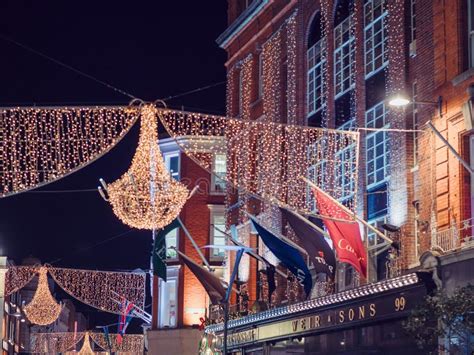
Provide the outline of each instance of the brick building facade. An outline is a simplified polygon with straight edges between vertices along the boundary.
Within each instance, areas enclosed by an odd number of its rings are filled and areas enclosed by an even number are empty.
[[[466,162],[470,164],[472,145],[470,139],[471,117],[466,116],[467,88],[472,82],[471,33],[469,29],[473,20],[469,18],[471,2],[464,0],[449,2],[417,0],[402,1],[362,0],[316,1],[294,0],[230,0],[228,4],[228,28],[216,41],[228,54],[227,114],[232,117],[349,130],[360,129],[358,196],[347,196],[347,200],[356,199],[357,213],[391,237],[400,241],[400,266],[404,270],[416,267],[423,252],[430,250],[446,253],[467,245],[463,238],[471,236],[471,177],[460,161],[426,124],[430,120]],[[367,232],[370,254],[370,282],[385,278],[388,274],[384,257],[380,258],[389,246],[373,233]],[[251,299],[259,299],[257,264],[250,264],[249,290]],[[353,286],[352,271],[347,267],[339,267],[339,290]],[[407,96],[413,102],[403,108],[391,107],[388,102],[395,95]],[[390,224],[396,230],[384,231],[382,224]],[[229,197],[234,202],[239,201],[235,194]],[[235,215],[232,223],[240,223]],[[355,154],[349,153],[349,159],[354,159]],[[439,96],[442,101],[438,111]]]
[[[166,236],[167,258],[167,283],[155,277],[153,281],[153,315],[152,327],[147,333],[149,353],[155,354],[164,353],[195,353],[200,333],[197,328],[201,323],[200,318],[207,314],[209,305],[209,297],[200,283],[191,271],[180,262],[177,253],[168,247],[173,246],[199,264],[204,265],[202,259],[182,227],[171,232]],[[200,186],[197,192],[188,200],[180,214],[180,218],[184,226],[199,248],[211,244],[221,245],[225,243],[223,235],[214,229],[214,225],[222,230],[225,230],[224,213],[224,200],[225,184],[218,177],[225,173],[225,156],[208,154],[208,159],[215,175],[211,174],[200,166],[190,158],[181,152],[178,145],[173,139],[168,138],[160,140],[160,146],[166,166],[174,178],[178,179],[191,190],[196,186]],[[200,249],[207,261],[219,276],[223,276],[224,251],[217,249]]]

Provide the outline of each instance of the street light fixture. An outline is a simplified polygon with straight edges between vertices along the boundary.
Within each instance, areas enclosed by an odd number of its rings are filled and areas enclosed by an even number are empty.
[[[443,100],[441,96],[439,96],[437,101],[412,101],[407,97],[402,94],[397,94],[390,98],[389,97],[388,103],[390,106],[397,107],[404,107],[411,103],[411,104],[436,106],[438,109],[439,116],[442,116],[442,110]]]

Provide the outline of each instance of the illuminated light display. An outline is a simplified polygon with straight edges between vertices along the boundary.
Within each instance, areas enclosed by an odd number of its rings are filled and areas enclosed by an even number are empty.
[[[0,142],[0,198],[42,186],[57,180],[78,170],[102,156],[118,143],[136,121],[139,113],[136,109],[124,107],[120,108],[113,107],[73,108],[61,107],[63,108],[16,108],[0,109],[0,130],[2,138]]]
[[[26,316],[31,323],[39,325],[48,325],[54,322],[59,316],[62,310],[62,306],[56,302],[49,289],[47,278],[47,268],[42,266],[39,270],[39,276],[38,285],[32,300],[23,309]]]
[[[138,146],[129,169],[123,176],[116,181],[108,185],[107,190],[114,213],[123,223],[138,229],[147,229],[151,230],[160,229],[172,222],[179,214],[189,195],[189,191],[184,185],[172,178],[165,166],[161,152],[158,145],[158,133],[156,113],[156,108],[152,105],[142,105],[141,112],[141,128]]]

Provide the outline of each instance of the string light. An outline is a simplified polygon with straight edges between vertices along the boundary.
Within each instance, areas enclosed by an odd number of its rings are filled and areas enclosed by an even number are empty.
[[[31,345],[30,349],[31,353],[39,354],[44,353],[67,353],[67,351],[73,348],[84,338],[85,334],[84,332],[79,332],[59,333],[54,332],[54,333],[30,333],[31,341]]]
[[[62,306],[56,302],[49,289],[47,278],[47,268],[42,266],[39,270],[39,279],[37,289],[31,302],[23,308],[25,315],[31,323],[41,325],[48,325],[54,322],[59,316],[62,310]]]
[[[5,282],[5,296],[8,296],[17,291],[25,286],[37,275],[38,271],[38,266],[15,266],[9,265],[6,273]]]
[[[144,308],[146,280],[146,273],[140,273],[111,272],[87,270],[56,268],[49,266],[48,270],[54,281],[65,291],[70,295],[82,302],[88,305],[106,312],[121,314],[120,305],[113,300],[119,297],[123,297],[139,307]]]
[[[302,122],[297,122],[297,95],[296,84],[297,80],[296,76],[297,58],[297,18],[298,11],[297,10],[288,18],[286,27],[287,37],[287,110],[287,123],[292,124],[302,124]]]
[[[144,335],[128,334],[123,335],[123,340],[119,345],[117,334],[109,334],[109,339],[111,347],[112,352],[128,353],[135,354],[142,354],[144,347]],[[104,333],[90,332],[90,336],[93,341],[100,347],[104,349],[109,350],[108,344]]]
[[[49,265],[41,267],[19,266],[9,266],[5,283],[5,288],[9,295],[23,287],[30,282],[33,277],[41,270],[41,272],[48,272],[56,283],[71,296],[84,303],[100,310],[112,313],[121,314],[120,305],[113,300],[120,296],[140,307],[144,309],[145,299],[146,274],[138,272],[114,272],[60,268],[56,268]]]
[[[123,335],[123,340],[120,346],[117,342],[117,334],[109,334],[109,338],[111,346],[110,350],[104,334],[96,332],[89,331],[85,332],[41,333],[31,333],[32,353],[47,353],[86,354],[95,354],[100,353],[92,351],[92,345],[91,340],[101,348],[108,351],[124,353],[137,354],[143,353],[144,345],[144,335],[128,334]],[[78,352],[72,350],[81,340],[84,340],[80,351]]]
[[[156,115],[156,108],[151,105],[144,105],[141,110],[141,127],[138,147],[129,170],[120,179],[108,185],[109,200],[117,217],[124,223],[134,228],[151,230],[160,229],[172,222],[179,214],[189,195],[189,191],[184,185],[172,178],[165,166],[158,144],[158,135]]]
[[[321,128],[287,125],[273,122],[249,121],[210,115],[165,109],[159,109],[158,114],[166,130],[188,156],[212,174],[209,164],[199,153],[205,151],[210,153],[225,154],[230,150],[235,157],[228,166],[228,173],[225,179],[230,185],[241,189],[245,186],[249,187],[246,192],[278,205],[282,201],[303,213],[310,213],[313,209],[312,203],[306,198],[306,194],[292,195],[292,199],[286,199],[290,190],[306,191],[306,185],[295,172],[290,175],[282,173],[291,165],[298,166],[301,172],[307,172],[309,168],[324,160],[334,166],[338,160],[338,152],[354,144],[358,155],[358,132],[341,131]],[[341,186],[335,184],[324,186],[326,191],[336,198],[342,194],[356,193],[358,169],[347,169],[345,178],[355,183]],[[251,139],[251,144],[239,144],[231,137],[238,137],[242,140]],[[322,186],[325,181],[316,181],[317,186]],[[245,169],[253,169],[253,172],[245,173]],[[226,137],[224,141],[215,137]],[[246,180],[249,176],[253,177],[250,181]],[[179,137],[187,137],[184,141]]]
[[[22,108],[0,109],[0,184],[1,188],[0,198],[35,188],[57,180],[80,169],[106,153],[126,134],[138,117],[137,110],[128,108],[102,107],[84,108]]]

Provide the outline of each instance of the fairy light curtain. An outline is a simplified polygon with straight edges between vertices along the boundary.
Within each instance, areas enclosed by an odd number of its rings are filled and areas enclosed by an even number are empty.
[[[30,349],[31,353],[39,354],[64,353],[75,348],[77,344],[83,340],[85,333],[83,332],[73,333],[75,332],[65,333],[30,333]]]
[[[48,270],[54,281],[69,294],[80,301],[88,305],[107,312],[119,314],[121,313],[119,304],[113,300],[122,297],[139,307],[144,308],[145,295],[146,273],[135,273],[96,271],[48,267]]]
[[[102,107],[90,108],[16,108],[0,109],[0,197],[4,197],[45,185],[61,178],[78,170],[97,159],[111,149],[125,134],[137,119],[137,110],[129,108]]]
[[[8,266],[8,269],[6,273],[5,284],[5,296],[8,296],[17,291],[25,286],[37,275],[40,266]]]
[[[104,334],[96,332],[64,332],[60,333],[32,333],[30,339],[30,350],[32,353],[45,354],[57,353],[76,354],[80,353],[89,354],[106,353],[104,352],[93,352],[92,347],[91,340],[104,350],[108,350],[108,346]],[[144,345],[144,339],[143,335],[139,335],[127,334],[123,336],[123,341],[119,346],[117,343],[117,338],[116,334],[110,334],[109,337],[112,347],[112,351],[121,354],[139,354],[143,353]],[[81,341],[83,341],[81,348],[79,352],[74,350]]]
[[[122,297],[142,308],[144,307],[145,297],[146,274],[138,272],[112,272],[74,269],[58,268],[47,265],[43,267],[17,266],[9,266],[5,286],[7,296],[25,286],[29,282],[42,270],[49,272],[55,282],[68,293],[80,301],[91,306],[107,312],[121,314],[118,304],[111,299]]]
[[[157,110],[162,123],[168,132],[187,155],[212,173],[209,163],[198,152],[206,151],[216,154],[224,154],[229,150],[238,159],[232,159],[232,164],[228,164],[228,173],[225,179],[232,185],[241,189],[248,185],[248,192],[280,206],[282,201],[306,214],[314,210],[314,202],[305,184],[300,177],[307,176],[319,186],[336,198],[357,193],[358,132],[337,130],[280,124],[275,122],[248,121],[210,115],[164,109]],[[347,161],[338,153],[351,145],[355,146],[356,159]],[[250,144],[242,144],[246,140],[250,140]],[[342,176],[346,184],[340,184]],[[215,139],[220,135],[224,140]]]

